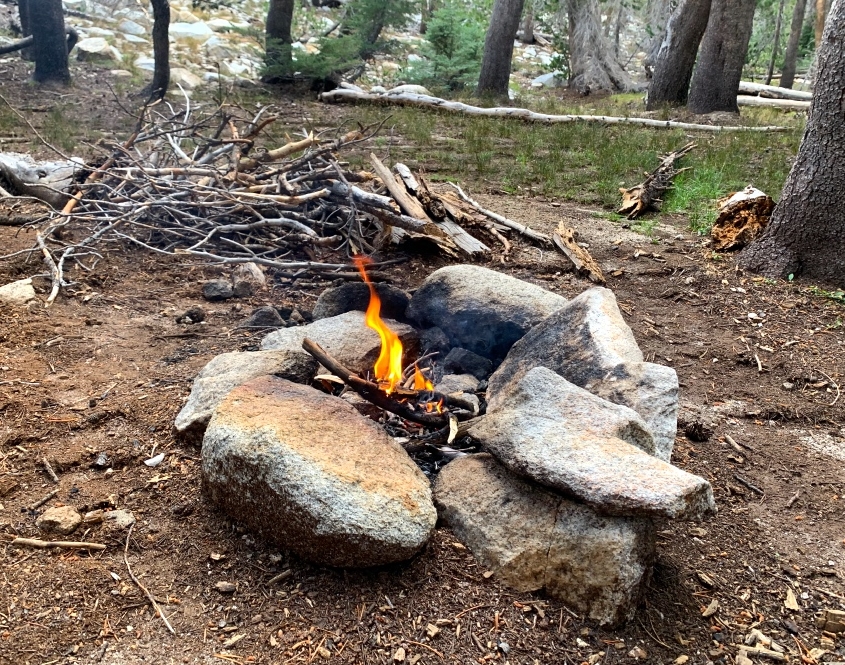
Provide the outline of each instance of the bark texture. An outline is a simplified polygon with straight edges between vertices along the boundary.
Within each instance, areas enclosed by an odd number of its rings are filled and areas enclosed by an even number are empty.
[[[793,273],[830,281],[840,287],[845,286],[845,227],[841,211],[842,193],[845,189],[845,165],[841,157],[845,149],[845,125],[842,121],[842,91],[845,87],[845,0],[835,0],[829,13],[819,56],[819,74],[808,121],[798,155],[785,184],[780,200],[764,233],[740,254],[740,264],[743,268],[772,277],[783,277]]]
[[[769,85],[772,79],[776,60],[780,42],[782,23],[782,19],[785,1],[786,0],[780,0],[778,7],[776,22],[775,32],[773,40],[773,47],[771,57],[769,63],[765,80],[765,85]]]
[[[797,57],[801,33],[803,29],[806,6],[806,0],[796,0],[791,23],[789,36],[784,56],[784,64],[780,81],[780,87],[787,88],[792,88],[796,71]]]
[[[683,0],[669,18],[660,47],[656,56],[653,74],[647,97],[647,110],[654,110],[666,104],[682,106],[686,104],[691,80],[699,45],[707,27],[712,0]]]
[[[693,112],[700,114],[715,112],[738,112],[737,93],[752,31],[756,0],[712,0],[709,19],[701,47],[700,57],[692,79],[687,107]]]
[[[292,40],[291,29],[295,0],[270,0],[266,23],[265,36],[266,49],[265,58],[265,65],[271,78],[287,77],[293,75],[292,46]]]
[[[533,0],[528,0],[525,5],[520,40],[522,43],[529,44],[533,44],[535,40],[534,35],[534,4]]]
[[[61,0],[28,0],[29,9],[30,25],[34,39],[35,70],[32,78],[39,83],[55,83],[66,84],[70,83],[70,75],[68,65],[68,54],[62,4]]]
[[[168,0],[151,0],[153,9],[154,21],[152,32],[154,56],[154,73],[152,81],[147,89],[149,93],[149,101],[155,101],[165,98],[170,82],[169,39],[170,7]]]
[[[598,0],[567,0],[569,19],[570,78],[569,85],[583,94],[598,90],[615,91],[628,91],[634,88],[631,79],[614,56],[612,48],[602,30]]]
[[[646,54],[643,64],[647,79],[652,77],[659,52],[665,36],[669,19],[673,12],[673,4],[671,0],[648,0],[645,12],[645,28],[648,38],[644,46]]]
[[[513,50],[513,46],[523,8],[524,0],[495,0],[491,17],[490,25],[486,34],[481,68],[477,90],[478,94],[499,97],[507,97]]]
[[[18,0],[19,16],[22,34],[24,38],[28,37],[32,35],[30,15],[30,0]],[[26,47],[21,50],[21,59],[29,61],[33,61],[34,59],[33,51],[31,47]]]

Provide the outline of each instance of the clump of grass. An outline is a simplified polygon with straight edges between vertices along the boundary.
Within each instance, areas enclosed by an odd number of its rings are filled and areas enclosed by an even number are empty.
[[[52,109],[48,112],[43,125],[42,132],[46,140],[68,153],[72,152],[76,146],[77,139],[74,135],[74,125],[73,120],[66,115],[64,108],[59,106]]]
[[[683,172],[674,179],[673,187],[667,195],[663,211],[669,213],[685,213],[689,220],[690,228],[700,234],[705,234],[709,232],[716,218],[716,200],[726,194],[725,176],[721,168],[708,165],[704,165]]]

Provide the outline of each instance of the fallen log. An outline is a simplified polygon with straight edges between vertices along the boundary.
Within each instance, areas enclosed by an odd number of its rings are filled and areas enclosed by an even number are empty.
[[[813,92],[802,91],[784,88],[776,86],[760,84],[751,82],[741,81],[739,87],[739,95],[757,95],[768,98],[793,100],[800,101],[812,101]]]
[[[652,118],[618,117],[594,115],[554,115],[539,113],[522,108],[499,107],[483,108],[430,96],[410,93],[383,95],[339,88],[319,95],[319,99],[327,103],[362,102],[403,106],[407,105],[442,110],[476,116],[522,119],[526,121],[553,124],[583,121],[609,125],[618,124],[660,128],[715,132],[737,132],[741,131],[768,132],[786,131],[788,127],[778,126],[762,126],[758,127],[710,125],[658,120]]]
[[[788,110],[802,111],[810,109],[811,101],[806,101],[772,98],[767,98],[762,96],[738,95],[737,100],[738,106],[753,107],[773,107]]]
[[[576,243],[574,229],[568,227],[561,221],[556,231],[552,237],[554,243],[572,263],[577,273],[586,274],[589,280],[598,284],[604,285],[606,281],[600,267],[586,249]]]
[[[632,188],[619,188],[622,198],[622,205],[616,214],[625,214],[628,219],[634,220],[640,215],[651,210],[658,210],[661,203],[663,194],[670,188],[674,177],[686,169],[674,169],[675,162],[685,155],[697,145],[691,141],[680,149],[662,157],[660,165],[647,176],[646,180]]]

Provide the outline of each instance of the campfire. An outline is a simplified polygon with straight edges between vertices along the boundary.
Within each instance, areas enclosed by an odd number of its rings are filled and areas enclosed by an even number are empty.
[[[347,387],[372,404],[401,418],[435,431],[428,434],[420,434],[417,439],[427,444],[443,443],[451,444],[460,431],[459,422],[468,420],[479,413],[476,406],[456,395],[447,395],[439,393],[419,365],[420,358],[403,366],[403,346],[399,337],[380,317],[381,301],[375,288],[366,271],[366,266],[372,262],[364,256],[356,256],[354,260],[363,280],[369,288],[370,297],[365,316],[365,324],[379,335],[381,345],[379,355],[373,367],[374,382],[361,377],[345,367],[317,343],[305,337],[301,347],[331,372],[331,377],[339,380]],[[412,444],[405,449],[416,450],[419,446]]]

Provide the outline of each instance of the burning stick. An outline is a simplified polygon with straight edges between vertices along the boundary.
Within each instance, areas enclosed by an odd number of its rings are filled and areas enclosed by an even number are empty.
[[[414,409],[412,404],[401,402],[390,395],[396,395],[397,397],[419,399],[424,396],[430,398],[425,401],[443,400],[445,404],[449,397],[433,392],[424,392],[410,391],[398,388],[389,394],[383,390],[379,385],[361,378],[334,359],[321,346],[306,337],[302,344],[302,348],[359,395],[378,407],[391,412],[407,420],[438,429],[448,426],[448,415],[441,413],[426,413]]]

